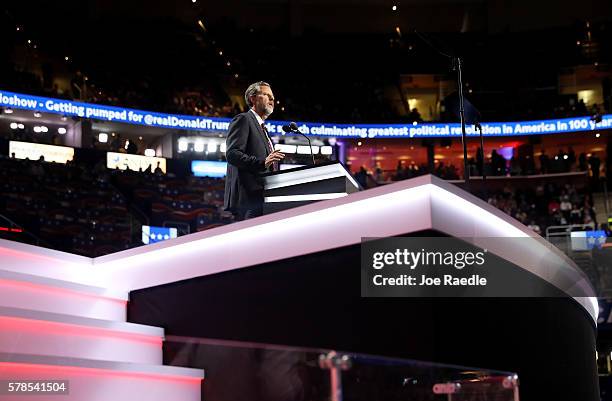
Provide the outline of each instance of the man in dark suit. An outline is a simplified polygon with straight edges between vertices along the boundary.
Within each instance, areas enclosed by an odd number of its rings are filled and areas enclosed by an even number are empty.
[[[263,215],[263,180],[260,174],[276,169],[279,161],[284,158],[284,154],[275,150],[264,124],[265,119],[274,111],[274,97],[270,85],[261,81],[249,86],[245,92],[245,100],[249,108],[247,112],[236,115],[230,124],[226,144],[227,171],[224,198],[224,208],[233,213],[238,220],[246,219]]]

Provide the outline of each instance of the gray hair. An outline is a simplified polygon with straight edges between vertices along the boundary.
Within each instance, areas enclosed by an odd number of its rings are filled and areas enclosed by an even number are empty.
[[[253,105],[250,101],[250,97],[258,94],[261,90],[261,86],[265,86],[272,87],[267,83],[263,81],[259,81],[250,85],[249,86],[246,90],[244,95],[245,101],[247,105],[250,109]]]

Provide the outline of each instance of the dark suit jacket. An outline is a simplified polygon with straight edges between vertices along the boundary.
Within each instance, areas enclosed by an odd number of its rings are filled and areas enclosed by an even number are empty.
[[[265,165],[265,159],[269,153],[266,135],[252,111],[247,112],[236,115],[229,125],[229,132],[227,137],[226,148],[227,170],[224,199],[224,209],[234,212],[241,209],[251,208],[263,203],[263,180],[259,174],[267,172]]]

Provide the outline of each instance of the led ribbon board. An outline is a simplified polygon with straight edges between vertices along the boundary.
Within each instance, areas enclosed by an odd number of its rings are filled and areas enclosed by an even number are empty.
[[[169,114],[118,107],[108,106],[0,91],[0,107],[8,107],[57,114],[154,127],[226,133],[232,119]],[[301,132],[307,135],[352,138],[449,138],[461,136],[461,126],[457,123],[383,124],[347,124],[300,122],[298,126]],[[482,122],[483,135],[491,137],[496,135],[501,137],[584,132],[612,128],[612,114],[602,116],[602,122],[596,123],[589,116],[560,119],[511,122]],[[289,122],[269,120],[266,124],[269,133],[283,135],[282,126]],[[471,125],[466,127],[468,136],[477,136],[478,132]]]

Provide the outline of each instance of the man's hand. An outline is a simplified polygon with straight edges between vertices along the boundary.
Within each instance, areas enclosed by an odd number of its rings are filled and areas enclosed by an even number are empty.
[[[267,168],[275,162],[281,161],[285,156],[285,154],[277,150],[275,150],[266,157],[265,162],[265,167]]]

